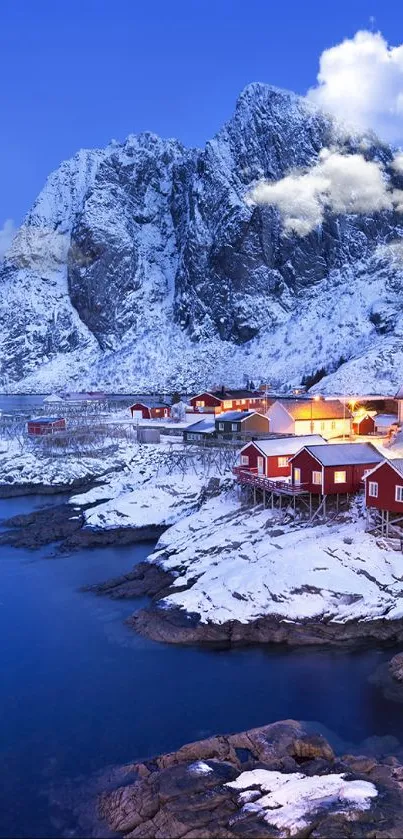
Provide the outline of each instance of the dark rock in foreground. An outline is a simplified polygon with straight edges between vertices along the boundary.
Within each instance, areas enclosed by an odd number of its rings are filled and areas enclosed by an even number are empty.
[[[227,839],[238,837],[262,838],[297,837],[314,837],[318,839],[334,837],[393,839],[403,836],[403,767],[396,758],[385,758],[382,763],[371,757],[347,755],[338,759],[322,735],[313,735],[300,723],[288,720],[238,734],[213,737],[184,746],[176,752],[122,768],[121,786],[102,794],[99,801],[99,814],[114,832],[129,839]]]

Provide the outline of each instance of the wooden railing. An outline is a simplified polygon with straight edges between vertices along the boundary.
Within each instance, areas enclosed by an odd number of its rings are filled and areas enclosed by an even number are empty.
[[[307,492],[306,486],[302,484],[292,484],[286,481],[282,481],[272,480],[264,476],[257,474],[257,470],[245,469],[245,467],[237,466],[233,468],[233,472],[237,478],[237,482],[244,485],[249,485],[266,491],[279,493],[293,496]]]

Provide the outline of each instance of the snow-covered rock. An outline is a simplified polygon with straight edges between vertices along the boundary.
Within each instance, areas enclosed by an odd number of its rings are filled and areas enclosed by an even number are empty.
[[[189,389],[221,380],[232,386],[247,376],[289,384],[323,366],[329,374],[320,385],[321,390],[386,392],[400,385],[403,327],[401,304],[403,281],[401,247],[395,243],[402,235],[401,218],[390,211],[366,215],[327,216],[321,228],[303,238],[285,235],[276,209],[249,206],[244,198],[260,177],[275,181],[294,168],[314,164],[322,148],[341,144],[345,151],[361,150],[361,138],[340,139],[337,126],[302,98],[263,84],[251,84],[240,94],[233,117],[202,150],[186,149],[176,140],[163,140],[149,133],[129,137],[122,143],[113,142],[104,150],[82,151],[51,175],[7,253],[0,274],[0,383],[2,388],[47,391],[77,382],[82,387],[124,388],[177,387]],[[382,161],[396,188],[402,187],[401,177],[389,167],[392,151],[374,139],[365,150],[367,158]]]
[[[403,640],[403,579],[401,571],[401,555],[365,532],[365,521],[357,509],[347,520],[309,527],[276,524],[275,512],[241,508],[231,493],[222,493],[217,497],[208,499],[198,510],[172,526],[161,536],[156,550],[142,566],[143,593],[147,593],[147,573],[153,581],[156,572],[166,580],[164,597],[156,602],[151,609],[141,610],[130,620],[138,631],[155,639],[176,643],[216,642],[245,643],[289,642],[295,644],[336,643],[354,644],[358,642]],[[138,575],[135,569],[130,578],[130,589]]]

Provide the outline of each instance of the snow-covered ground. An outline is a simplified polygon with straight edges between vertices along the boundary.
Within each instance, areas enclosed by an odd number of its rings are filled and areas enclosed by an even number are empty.
[[[45,486],[52,488],[62,487],[66,488],[79,482],[84,482],[102,478],[105,474],[126,468],[130,463],[133,452],[132,448],[125,443],[118,446],[112,451],[103,454],[88,456],[79,453],[66,456],[44,455],[40,447],[21,445],[18,440],[12,439],[8,441],[0,441],[0,488],[26,487],[28,489]]]
[[[313,775],[308,776],[300,772],[287,774],[265,769],[256,769],[242,772],[236,780],[224,785],[240,792],[238,801],[243,813],[252,812],[263,816],[265,823],[277,827],[279,837],[301,835],[300,831],[306,829],[311,821],[313,813],[328,810],[341,813],[348,811],[364,811],[370,809],[372,800],[379,795],[374,784],[363,780],[347,780],[344,774]]]
[[[269,510],[242,508],[232,491],[217,498],[209,499],[199,510],[173,526],[163,534],[151,559],[176,575],[175,585],[179,588],[188,585],[187,589],[172,593],[159,604],[165,608],[180,607],[190,613],[200,613],[202,623],[222,624],[231,620],[248,623],[264,616],[274,616],[284,621],[315,620],[342,623],[352,620],[366,621],[380,618],[397,619],[403,617],[403,571],[401,554],[378,545],[374,537],[365,532],[365,521],[357,507],[351,522],[296,528],[278,525]]]

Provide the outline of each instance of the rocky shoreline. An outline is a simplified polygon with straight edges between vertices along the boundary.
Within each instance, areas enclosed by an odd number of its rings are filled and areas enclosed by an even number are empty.
[[[86,588],[96,594],[109,596],[114,599],[130,599],[145,596],[151,597],[154,601],[148,608],[142,609],[125,621],[138,633],[152,640],[165,643],[191,645],[215,645],[236,646],[258,644],[287,644],[291,646],[318,645],[368,646],[372,643],[387,645],[403,642],[403,621],[378,620],[346,623],[303,621],[295,623],[270,615],[246,624],[238,621],[229,621],[223,624],[203,623],[197,613],[188,613],[176,607],[162,608],[158,602],[174,591],[180,591],[181,587],[174,584],[175,576],[155,563],[145,561],[140,563],[129,574]]]
[[[128,545],[143,541],[155,541],[166,530],[165,526],[124,527],[110,529],[95,529],[85,526],[84,508],[76,508],[66,502],[50,508],[46,507],[26,514],[17,515],[2,522],[5,531],[0,534],[0,545],[8,545],[35,549],[53,543],[59,543],[58,551],[62,552],[84,548],[113,545]]]
[[[332,837],[395,839],[403,835],[403,767],[398,757],[348,754],[338,758],[325,738],[299,722],[287,720],[236,734],[214,736],[182,747],[178,751],[126,766],[114,772],[115,788],[103,792],[98,799],[98,814],[114,834],[132,839],[178,839],[231,839],[237,837],[264,839],[311,836],[320,839]]]

